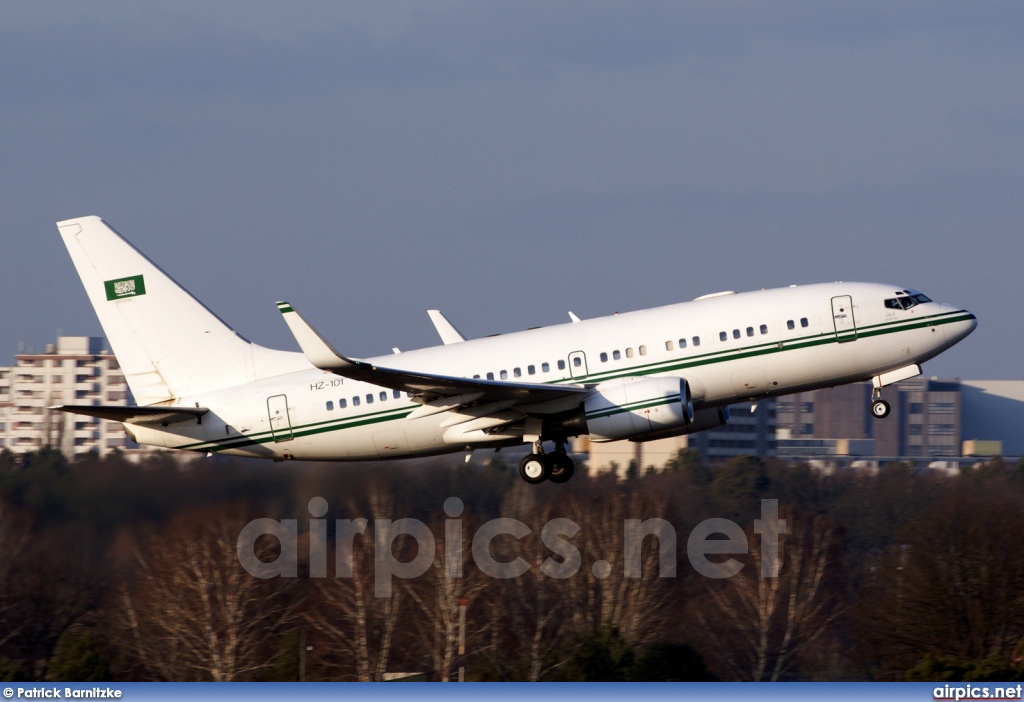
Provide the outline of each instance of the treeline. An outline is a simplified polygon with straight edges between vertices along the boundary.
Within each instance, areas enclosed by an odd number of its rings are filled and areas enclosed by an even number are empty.
[[[275,464],[212,457],[181,464],[163,455],[132,464],[119,454],[68,460],[54,450],[18,456],[0,452],[0,680],[384,680],[398,673],[418,673],[431,680],[455,679],[461,666],[468,680],[1000,680],[1024,678],[1024,466],[995,460],[952,477],[900,463],[874,473],[819,474],[806,466],[742,457],[711,468],[697,454],[682,452],[663,473],[631,471],[626,479],[580,470],[568,484],[527,486],[498,455],[485,465],[442,459],[376,464]],[[254,519],[297,520],[298,578],[254,578],[240,564],[236,548],[242,527]],[[704,578],[691,564],[687,544],[695,527],[709,518],[729,519],[743,529],[749,552],[707,556],[711,561],[739,560],[744,567],[730,578]],[[784,528],[777,577],[768,577],[761,549],[763,499],[777,499]],[[630,552],[625,520],[665,520],[674,535],[647,536],[639,553],[642,577],[628,577]],[[500,517],[506,528],[486,545],[489,560],[521,568],[517,578],[486,575],[473,556],[474,537]],[[391,596],[375,597],[384,557],[423,567],[415,578],[390,577]],[[265,535],[251,545],[260,560],[274,563],[290,545]],[[419,519],[433,535],[434,554],[395,521]],[[320,541],[318,517],[326,521],[326,541]],[[337,533],[335,519],[353,521]],[[325,578],[317,556],[327,553]]]

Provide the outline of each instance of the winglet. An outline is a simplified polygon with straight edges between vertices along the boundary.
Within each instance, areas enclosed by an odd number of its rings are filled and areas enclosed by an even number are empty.
[[[581,320],[578,316],[571,311],[569,311],[568,314],[573,324],[574,323],[579,323]]]
[[[343,356],[334,349],[288,302],[281,301],[276,303],[297,342],[310,363],[321,370],[332,371],[357,365],[357,363]]]
[[[439,310],[428,310],[428,314],[444,344],[446,345],[465,341],[465,337],[451,324]]]

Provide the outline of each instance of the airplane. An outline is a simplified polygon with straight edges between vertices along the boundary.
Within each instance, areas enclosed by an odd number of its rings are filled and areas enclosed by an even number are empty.
[[[244,339],[97,216],[59,221],[58,228],[136,402],[137,406],[61,405],[54,409],[118,421],[138,445],[281,460],[362,461],[443,454],[528,444],[532,450],[520,463],[519,474],[528,483],[565,483],[576,469],[564,446],[570,437],[585,435],[593,442],[653,440],[713,429],[729,422],[729,404],[868,380],[872,382],[871,413],[881,419],[890,413],[881,388],[921,374],[920,364],[958,343],[977,327],[974,313],[936,302],[916,290],[884,284],[835,282],[740,293],[725,291],[666,306],[583,320],[571,313],[568,323],[468,340],[437,310],[430,312],[443,345],[359,360],[340,354],[288,301],[276,304],[302,352],[269,349]]]

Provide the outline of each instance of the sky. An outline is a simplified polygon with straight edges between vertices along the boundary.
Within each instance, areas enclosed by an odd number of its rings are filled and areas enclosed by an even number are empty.
[[[462,2],[38,2],[0,3],[0,290],[7,302],[0,323],[0,364],[11,363],[19,347],[40,350],[58,335],[102,335],[53,222],[92,213],[103,218],[245,337],[266,346],[298,350],[273,302],[288,299],[342,352],[357,358],[440,343],[425,310],[439,307],[469,338],[568,321],[568,309],[585,318],[688,300],[706,293],[838,280],[888,282],[970,310],[980,318],[976,333],[924,367],[928,376],[1024,379],[1020,307],[1024,293],[1024,4],[1017,2]]]

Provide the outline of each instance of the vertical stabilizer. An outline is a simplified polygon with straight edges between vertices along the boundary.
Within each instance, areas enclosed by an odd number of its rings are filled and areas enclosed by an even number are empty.
[[[57,226],[133,395],[139,405],[155,404],[183,396],[244,383],[253,378],[253,346],[228,327],[215,315],[98,217],[91,216],[58,222]]]

